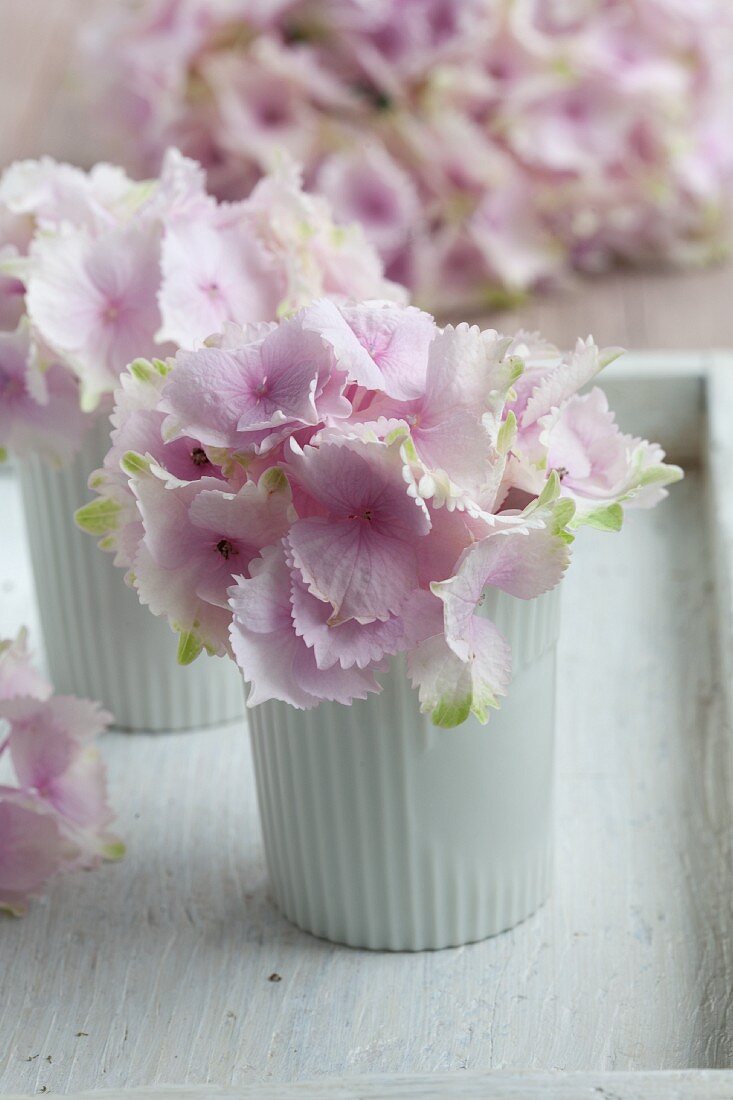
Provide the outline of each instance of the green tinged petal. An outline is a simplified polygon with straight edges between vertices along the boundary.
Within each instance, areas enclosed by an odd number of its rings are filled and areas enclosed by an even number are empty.
[[[468,717],[471,711],[471,694],[462,696],[459,700],[447,696],[441,699],[432,712],[431,716],[433,724],[442,728],[455,728],[464,722]]]
[[[509,378],[508,376],[509,385],[511,386],[521,377],[525,370],[525,362],[520,356],[512,355],[507,361],[509,365]]]
[[[134,451],[129,451],[125,453],[120,461],[120,465],[123,471],[132,477],[147,475],[150,471],[150,460]]]
[[[515,440],[517,429],[517,424],[516,417],[513,411],[509,411],[506,420],[502,423],[497,436],[496,448],[502,456],[506,455],[509,451]]]
[[[579,515],[576,520],[575,526],[585,525],[602,531],[617,532],[621,530],[623,522],[623,510],[619,502],[596,509],[588,513]]]
[[[625,353],[625,349],[621,347],[610,347],[602,350],[599,354],[599,370],[605,369],[609,365]]]
[[[561,498],[556,503],[551,516],[550,524],[553,534],[559,535],[563,535],[564,531],[574,518],[576,510],[575,502],[569,498]]]
[[[153,365],[149,360],[142,358],[137,358],[129,364],[128,370],[131,375],[142,382],[149,382],[155,377],[156,371]]]
[[[113,838],[104,847],[102,853],[104,859],[108,861],[119,861],[126,855],[126,846],[119,838]]]
[[[684,477],[684,471],[680,467],[675,465],[659,464],[643,470],[638,479],[637,483],[639,487],[643,487],[656,484],[661,486],[677,482]]]
[[[557,473],[554,469],[550,474],[536,502],[536,506],[541,507],[551,504],[559,497],[561,483]]]
[[[203,642],[197,634],[189,630],[180,632],[177,654],[177,660],[180,665],[186,665],[190,664],[197,658],[204,648]]]
[[[290,493],[290,484],[283,470],[279,467],[274,466],[267,470],[262,476],[257,486],[261,486],[270,494],[284,492]]]
[[[99,498],[78,509],[74,515],[75,522],[80,529],[95,536],[101,536],[118,529],[119,524],[120,504],[108,498]]]

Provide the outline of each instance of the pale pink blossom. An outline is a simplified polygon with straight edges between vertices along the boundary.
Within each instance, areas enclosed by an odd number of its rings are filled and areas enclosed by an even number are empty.
[[[380,689],[372,668],[361,670],[356,664],[344,669],[338,661],[325,668],[320,668],[314,651],[296,631],[290,602],[291,580],[282,546],[270,546],[251,565],[249,578],[239,577],[229,593],[232,610],[231,643],[233,652],[251,686],[248,702],[251,707],[269,699],[279,699],[301,709],[311,709],[325,699],[348,704]]]
[[[407,284],[418,303],[442,312],[509,302],[577,271],[594,273],[615,264],[697,264],[719,257],[728,236],[733,153],[728,137],[733,121],[733,15],[728,0],[596,0],[512,0],[295,0],[263,5],[146,0],[118,5],[90,28],[88,97],[99,101],[105,136],[120,139],[128,163],[157,171],[165,147],[173,142],[202,161],[220,198],[241,199],[285,152],[302,162],[306,182],[330,198],[339,217],[359,220],[386,263],[388,275]]]
[[[599,387],[582,396],[574,395],[561,406],[542,418],[548,469],[556,470],[561,480],[563,494],[575,500],[579,520],[599,525],[621,522],[620,503],[630,507],[650,507],[666,496],[665,486],[680,477],[678,468],[664,464],[664,453],[658,446],[622,433],[616,423],[604,392]]]
[[[33,452],[61,462],[77,449],[92,419],[81,414],[94,411],[116,388],[121,374],[132,360],[173,354],[180,348],[194,348],[232,322],[268,323],[321,296],[401,298],[404,292],[385,279],[377,251],[366,243],[361,229],[337,224],[325,200],[304,194],[297,168],[284,161],[273,175],[262,180],[248,199],[234,204],[220,203],[206,191],[206,176],[201,166],[169,148],[158,177],[137,183],[113,166],[100,164],[88,172],[48,159],[12,164],[0,178],[0,330],[9,364],[0,364],[0,389],[7,391],[0,413],[0,448],[8,446],[23,457]],[[339,394],[328,389],[316,396],[337,411]],[[1,331],[19,317],[16,336]],[[25,375],[18,354],[27,359]]]
[[[73,374],[57,358],[36,344],[27,323],[22,320],[15,332],[0,332],[0,452],[10,450],[20,458],[36,453],[54,465],[60,465],[78,449],[89,419],[80,408],[79,385]]]
[[[299,428],[317,425],[325,415],[347,415],[351,406],[330,387],[332,363],[321,335],[310,329],[311,311],[307,310],[267,332],[259,326],[244,332],[237,347],[208,347],[195,352],[180,352],[176,359],[176,367],[164,389],[161,407],[170,414],[164,427],[167,438],[175,438],[185,423],[205,445],[251,451],[268,450]],[[340,319],[328,302],[323,302],[320,309]]]
[[[154,225],[145,222],[114,229],[98,239],[82,232],[37,238],[32,248],[26,295],[28,313],[32,323],[49,346],[75,364],[84,380],[88,405],[93,407],[100,395],[110,390],[123,369],[136,355],[153,354],[159,318],[156,296],[160,282],[159,232]]]
[[[363,623],[397,614],[418,581],[415,541],[428,533],[431,524],[426,511],[406,493],[398,447],[378,443],[369,444],[353,441],[339,445],[328,443],[290,455],[286,468],[301,490],[313,501],[315,514],[297,519],[287,535],[287,548],[295,567],[311,593],[331,607],[329,617],[332,622],[354,619]]]
[[[357,222],[337,223],[330,205],[323,197],[310,193],[303,188],[301,171],[292,160],[282,154],[274,169],[256,185],[246,201],[246,216],[259,241],[285,279],[287,289],[279,313],[295,310],[322,296],[343,300],[387,299],[403,303],[408,299],[404,288],[385,278],[382,262],[375,247],[369,242],[361,225]]]
[[[53,876],[79,868],[92,869],[104,859],[119,859],[125,846],[108,830],[114,816],[107,798],[106,770],[94,740],[113,719],[98,704],[66,696],[53,696],[51,686],[30,664],[25,630],[14,640],[0,640],[0,756],[4,754],[9,766],[3,770],[16,785],[0,785],[0,908],[19,916],[26,912],[29,900],[42,894]]]
[[[257,321],[274,317],[286,291],[284,279],[241,217],[228,215],[227,220],[185,221],[168,229],[162,247],[162,281],[159,299],[162,323],[157,340],[172,342],[182,347],[192,347],[223,327],[226,321]]]
[[[78,517],[124,565],[141,600],[180,633],[179,659],[190,662],[203,649],[233,656],[249,685],[249,706],[273,699],[307,709],[326,699],[347,704],[380,689],[379,674],[403,657],[421,707],[439,725],[454,726],[472,714],[483,723],[510,686],[511,650],[487,612],[485,594],[494,588],[518,599],[535,599],[562,582],[576,527],[619,530],[625,506],[652,505],[681,474],[655,445],[621,434],[600,390],[577,394],[619,351],[599,349],[589,337],[565,354],[532,333],[511,337],[465,324],[440,328],[428,313],[378,300],[340,303],[319,299],[278,323],[225,324],[222,332],[168,362],[135,360],[118,394],[113,442],[103,470],[91,476],[98,496]]]
[[[17,789],[0,786],[0,909],[20,917],[27,912],[29,900],[42,894],[50,879],[65,869],[75,857],[76,849],[60,828],[58,819],[40,799]]]
[[[27,696],[45,700],[52,692],[52,685],[32,664],[32,655],[29,648],[26,629],[22,628],[14,639],[0,639],[0,701],[20,696]]]
[[[59,814],[69,835],[80,847],[82,858],[88,861],[100,853],[108,842],[105,831],[114,816],[107,802],[105,771],[98,750],[91,742],[112,720],[112,716],[102,710],[99,704],[69,696],[54,696],[46,700],[20,697],[4,701],[0,709],[0,715],[10,726],[8,745],[11,760],[21,788],[34,792]]]
[[[381,147],[371,144],[362,149],[328,158],[318,178],[318,188],[330,202],[336,216],[346,223],[356,222],[362,225],[369,239],[375,246],[386,265],[390,264],[408,244],[415,224],[420,215],[420,201],[416,188],[409,175]]]
[[[468,656],[465,660],[458,656],[447,642],[439,602],[435,599],[424,615],[423,627],[425,634],[408,653],[407,666],[412,685],[417,689],[422,713],[430,713],[437,726],[452,727],[459,725],[472,714],[483,724],[489,719],[490,709],[499,707],[499,698],[507,693],[511,677],[511,648],[492,620],[476,614],[471,618],[466,639]]]
[[[413,307],[400,307],[388,302],[375,302],[343,307],[337,314],[332,308],[327,315],[325,306],[311,310],[305,315],[305,326],[315,326],[333,349],[337,365],[347,372],[349,379],[368,390],[384,391],[388,396],[405,401],[418,397],[425,391],[428,363],[428,350],[435,335],[435,327],[432,317]]]
[[[263,548],[279,540],[287,531],[292,520],[290,486],[276,466],[262,476],[258,483],[247,482],[236,493],[224,492],[218,479],[207,477],[191,482],[166,484],[164,472],[153,467],[132,481],[144,531],[133,565],[138,595],[156,613],[170,614],[178,629],[211,651],[221,653],[226,650],[228,618],[227,592],[235,573],[244,570]]]
[[[145,188],[135,184],[119,167],[99,163],[89,173],[68,164],[58,163],[48,156],[37,160],[16,161],[5,171],[0,182],[0,206],[12,215],[26,218],[46,232],[56,231],[63,225],[72,225],[96,235],[126,219],[134,205],[145,196]]]

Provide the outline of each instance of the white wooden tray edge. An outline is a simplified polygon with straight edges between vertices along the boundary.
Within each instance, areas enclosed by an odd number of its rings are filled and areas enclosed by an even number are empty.
[[[160,1086],[148,1088],[98,1090],[75,1094],[70,1100],[442,1100],[455,1097],[461,1100],[731,1100],[733,1096],[733,1070],[688,1070],[667,1072],[607,1073],[535,1073],[443,1074],[412,1076],[348,1077],[295,1084],[256,1084],[234,1088],[220,1088],[216,1086]],[[25,1100],[19,1096],[9,1096],[4,1100]]]
[[[719,358],[707,375],[707,422],[706,455],[710,538],[714,556],[713,571],[718,597],[718,638],[720,667],[727,704],[727,717],[730,726],[733,716],[733,485],[730,478],[733,473],[733,357]]]

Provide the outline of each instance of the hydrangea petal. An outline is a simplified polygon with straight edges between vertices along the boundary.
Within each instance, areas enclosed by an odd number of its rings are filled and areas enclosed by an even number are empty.
[[[313,651],[318,669],[328,669],[338,664],[345,670],[354,666],[363,669],[389,655],[397,653],[405,645],[405,627],[400,617],[394,616],[385,621],[377,620],[367,623],[359,623],[355,618],[329,626],[329,620],[333,613],[331,605],[321,601],[311,594],[299,575],[294,573],[291,584],[292,619],[295,631]]]
[[[272,698],[283,700],[300,709],[310,709],[325,699],[346,703],[380,689],[372,673],[354,668],[345,670],[337,666],[324,670],[317,667],[313,652],[295,632],[290,610],[290,573],[286,564],[282,546],[268,548],[250,567],[251,578],[240,577],[230,591],[230,602],[233,612],[231,631],[232,649],[251,687],[247,702],[250,707]]]
[[[43,805],[29,796],[14,790],[0,787],[0,908],[18,916],[25,914],[29,899],[38,896],[51,878],[65,867],[75,854],[75,849],[64,836],[54,816],[46,811]]]
[[[14,639],[0,639],[0,702],[19,696],[28,696],[39,699],[47,699],[53,691],[49,681],[34,668],[31,662],[31,655],[28,645],[26,628],[22,628]]]
[[[445,636],[448,646],[463,660],[469,659],[474,613],[487,586],[494,587],[522,599],[532,599],[553,588],[561,581],[570,559],[568,542],[552,513],[548,514],[538,526],[527,524],[499,529],[467,549],[459,561],[456,574],[452,578],[431,585],[431,591],[445,603]],[[567,517],[562,515],[563,524]]]
[[[435,725],[451,728],[461,724],[473,713],[483,724],[488,720],[489,710],[498,706],[499,697],[506,694],[510,678],[511,664],[510,647],[493,623],[472,614],[467,632],[468,650],[465,660],[458,657],[441,633],[437,633],[419,643],[408,655],[408,668],[411,681],[418,690],[422,712],[430,714]]]

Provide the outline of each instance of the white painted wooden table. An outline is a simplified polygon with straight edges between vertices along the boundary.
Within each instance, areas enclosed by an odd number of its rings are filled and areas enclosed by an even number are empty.
[[[623,536],[584,533],[578,540],[564,599],[558,719],[556,885],[544,910],[508,934],[470,947],[420,955],[373,954],[330,945],[302,934],[280,917],[268,899],[247,737],[240,727],[173,735],[107,735],[104,746],[128,857],[121,864],[59,881],[24,921],[0,920],[0,1093],[61,1092],[169,1084],[210,1086],[194,1096],[219,1095],[215,1086],[233,1086],[241,1096],[279,1097],[278,1083],[316,1081],[314,1089],[292,1092],[303,1097],[464,1096],[733,1096],[733,1078],[729,1074],[641,1079],[623,1076],[606,1085],[598,1073],[733,1067],[733,760],[716,636],[730,634],[730,589],[726,587],[729,535],[709,532],[704,473],[693,466],[667,502],[651,513],[630,514]],[[35,621],[16,484],[9,474],[0,477],[0,634]],[[672,396],[651,411],[669,427],[686,457],[699,445],[694,395],[704,392],[704,363],[679,362],[658,392]],[[722,367],[715,391],[713,469],[725,462],[733,405]],[[638,385],[656,386],[654,366],[651,382],[628,383],[621,368],[615,398],[639,418]],[[514,1071],[594,1071],[590,1078],[512,1077]],[[394,1075],[447,1074],[424,1085]],[[363,1073],[383,1075],[373,1086],[352,1078]]]

